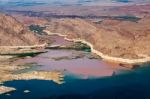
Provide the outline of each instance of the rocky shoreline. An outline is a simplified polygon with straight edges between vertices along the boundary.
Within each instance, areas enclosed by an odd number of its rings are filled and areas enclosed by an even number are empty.
[[[30,80],[34,79],[47,80],[51,80],[59,84],[63,83],[63,75],[58,71],[49,72],[43,71],[34,71],[18,74],[12,74],[16,71],[22,70],[30,67],[23,66],[19,66],[15,64],[14,65],[9,63],[9,62],[4,63],[0,64],[0,70],[2,71],[1,74],[0,79],[0,83],[2,83],[6,81],[19,80]],[[94,47],[94,45],[87,41],[83,39],[77,38],[79,39],[69,39],[67,36],[60,33],[52,33],[48,31],[45,30],[45,32],[49,35],[56,35],[64,37],[64,39],[73,42],[80,42],[89,46],[92,53],[93,53],[99,56],[104,60],[126,64],[131,64],[144,63],[150,61],[150,57],[147,57],[139,59],[129,59],[114,57],[107,55],[106,55],[101,52],[97,51]],[[9,48],[11,49],[16,50],[12,52],[15,53],[13,52],[19,53],[24,53],[29,52],[31,53],[35,51],[39,51],[38,47],[39,48],[45,48],[47,44],[41,44],[43,45],[27,46],[14,46]],[[0,94],[4,94],[15,90],[15,88],[7,87],[3,86],[3,84],[1,84],[0,87]],[[7,58],[1,61],[7,61],[7,59],[11,60],[13,58],[12,56],[8,56],[6,55],[5,58]],[[0,62],[4,57],[3,55],[2,58],[0,56]],[[10,50],[6,52],[8,53],[7,54],[10,54]],[[6,48],[7,50],[7,46],[5,47],[4,45],[3,49]],[[20,50],[19,51],[19,52],[16,51]]]
[[[3,94],[13,91],[17,90],[16,89],[11,87],[0,86],[0,95]]]
[[[40,50],[46,47],[48,45],[46,43],[42,44],[29,46],[0,46],[0,55],[11,54],[18,54],[25,53],[29,53],[42,52]]]
[[[57,71],[48,72],[44,71],[34,71],[23,73],[15,74],[14,72],[25,69],[30,68],[29,66],[24,66],[12,65],[9,64],[5,65],[0,65],[1,74],[0,77],[0,95],[3,94],[13,91],[17,90],[14,88],[3,86],[3,83],[7,81],[20,80],[30,80],[34,79],[45,80],[50,80],[56,82],[58,84],[62,84],[63,82],[63,76],[61,72]]]
[[[34,79],[45,80],[50,80],[56,82],[58,84],[64,83],[63,82],[63,76],[61,72],[59,71],[53,71],[49,72],[45,71],[38,71],[34,70],[30,71],[23,73],[25,72],[16,73],[19,71],[20,71],[31,68],[31,66],[32,66],[34,65],[24,64],[19,64],[12,62],[14,61],[14,57],[7,57],[9,56],[5,57],[5,59],[1,60],[0,58],[1,63],[0,64],[0,72],[1,70],[0,75],[0,95],[3,94],[5,94],[9,92],[17,90],[14,88],[8,87],[3,85],[4,82],[18,80],[30,80]]]
[[[150,57],[148,57],[137,59],[129,59],[125,58],[115,57],[103,54],[102,52],[98,51],[94,48],[93,44],[91,44],[91,43],[86,41],[86,40],[78,38],[79,39],[71,39],[67,38],[67,35],[64,35],[60,33],[53,33],[49,31],[45,30],[45,32],[49,35],[54,35],[63,36],[64,38],[65,39],[69,41],[78,42],[80,42],[86,44],[91,47],[92,54],[93,53],[95,53],[96,54],[105,60],[111,61],[114,62],[122,63],[129,64],[136,64],[148,62],[150,61]]]

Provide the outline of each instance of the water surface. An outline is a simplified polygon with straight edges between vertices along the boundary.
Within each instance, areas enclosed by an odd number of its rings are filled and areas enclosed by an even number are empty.
[[[37,80],[33,80],[23,81],[25,80],[15,81],[5,82],[4,85],[12,87],[14,87],[18,90],[12,92],[10,96],[8,96],[5,94],[0,96],[0,99],[150,99],[150,83],[149,85],[150,79],[150,68],[148,67],[144,67],[133,71],[131,71],[128,73],[123,74],[111,77],[107,77],[94,79],[81,79],[68,76],[65,77],[66,83],[59,85],[54,82],[50,81]],[[26,93],[22,92],[25,90],[30,90],[30,93]]]
[[[34,70],[51,71],[55,71],[55,70],[63,72],[66,75],[70,74],[71,75],[79,76],[83,78],[94,77],[98,77],[111,76],[115,73],[121,69],[123,69],[124,68],[116,64],[115,65],[109,64],[105,62],[98,58],[95,58],[92,53],[88,52],[72,50],[62,49],[61,50],[57,49],[46,49],[47,53],[43,53],[35,57],[31,58],[23,59],[21,59],[15,62],[20,64],[33,63],[37,63],[38,66],[33,69],[33,68],[30,69]],[[56,41],[50,46],[57,45],[61,45],[59,46],[67,45],[67,46],[72,44],[72,42],[67,41],[62,38],[64,37],[55,36],[51,36],[51,40],[52,39]]]
[[[126,69],[116,64],[112,64],[105,62],[100,59],[95,58],[92,53],[88,52],[72,50],[62,50],[46,49],[48,53],[43,53],[35,57],[22,59],[17,60],[16,63],[21,64],[30,63],[34,63],[34,67],[33,65],[32,68],[25,70],[17,72],[18,73],[25,73],[25,72],[42,70],[43,71],[59,71],[64,75],[63,79],[62,84],[58,84],[58,83],[53,81],[39,80],[25,80],[9,81],[4,83],[3,85],[16,88],[16,91],[10,92],[9,94],[7,93],[0,96],[0,99],[150,99],[150,65],[148,64],[144,65],[143,67],[133,70],[125,71],[127,70]],[[73,43],[64,40],[63,38],[55,36],[51,37],[56,41],[51,45],[68,45]],[[29,90],[29,93],[25,93],[24,90]],[[126,70],[123,72],[121,71]],[[62,78],[61,76],[60,79]]]

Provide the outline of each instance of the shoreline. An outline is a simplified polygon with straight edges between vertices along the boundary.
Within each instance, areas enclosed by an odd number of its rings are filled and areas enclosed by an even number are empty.
[[[11,87],[4,86],[3,83],[8,81],[23,80],[35,80],[33,79],[40,80],[47,80],[52,81],[58,84],[60,84],[64,83],[64,79],[63,76],[64,78],[63,74],[60,73],[62,72],[54,71],[50,72],[42,71],[33,71],[31,72],[30,72],[18,74],[14,75],[16,74],[10,74],[5,77],[7,78],[5,78],[1,81],[0,82],[1,83],[3,84],[1,85],[0,86],[0,95],[8,93],[16,90],[15,88]]]
[[[7,48],[11,49],[22,48],[22,49],[27,48],[37,48],[44,47],[48,44],[46,43],[37,45],[24,46],[0,46],[0,50],[2,48]]]
[[[94,47],[91,43],[86,41],[87,40],[82,39],[78,38],[80,39],[71,39],[67,38],[67,35],[64,35],[60,33],[53,33],[47,30],[44,31],[49,35],[56,35],[64,37],[64,39],[69,41],[76,42],[80,42],[88,45],[89,46],[90,46],[92,54],[93,53],[94,53],[99,56],[105,60],[116,62],[121,63],[131,64],[135,64],[149,62],[150,61],[150,57],[143,58],[139,59],[131,59],[123,58],[115,57],[103,54],[102,52],[98,51],[95,49],[94,48]]]
[[[41,49],[46,47],[47,45],[47,43],[43,43],[43,44],[36,45],[24,46],[0,46],[0,52],[1,50],[0,55],[0,56],[9,55],[26,54],[33,53],[39,53],[44,51],[41,51]]]
[[[11,92],[16,90],[16,89],[12,87],[0,86],[0,95]]]

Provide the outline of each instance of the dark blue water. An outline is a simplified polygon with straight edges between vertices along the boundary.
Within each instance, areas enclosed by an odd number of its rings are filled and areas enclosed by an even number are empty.
[[[16,91],[9,93],[12,95],[8,96],[4,94],[0,96],[0,99],[150,99],[150,68],[148,65],[145,67],[139,68],[135,70],[130,71],[123,74],[118,75],[110,77],[101,78],[95,79],[79,79],[75,77],[70,76],[66,76],[65,79],[65,83],[60,85],[52,81],[36,80],[30,80],[26,81],[22,80],[16,81],[9,81],[4,83],[5,86],[15,87],[17,89]],[[22,92],[25,90],[30,90],[30,93],[26,93]]]

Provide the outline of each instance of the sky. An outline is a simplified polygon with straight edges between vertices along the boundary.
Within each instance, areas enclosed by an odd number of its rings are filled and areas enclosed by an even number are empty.
[[[146,3],[150,3],[150,0],[0,0],[0,5],[4,5],[19,6],[33,6],[38,5],[42,5],[46,4],[44,5],[58,6],[62,6],[67,5],[65,6],[69,5],[67,6],[77,5],[82,6],[86,5],[84,6],[90,5],[88,6],[97,5],[110,5],[119,4],[117,5],[124,4],[137,4]]]

